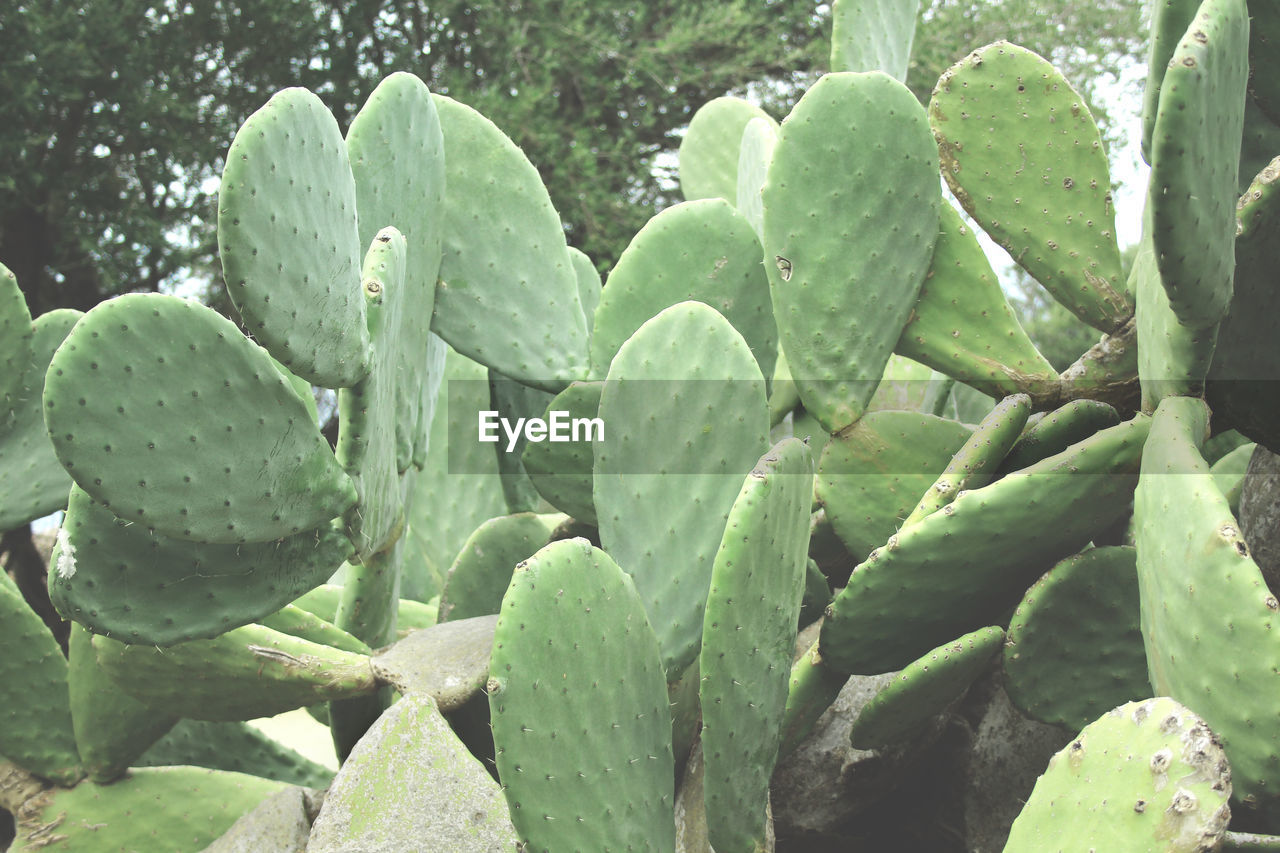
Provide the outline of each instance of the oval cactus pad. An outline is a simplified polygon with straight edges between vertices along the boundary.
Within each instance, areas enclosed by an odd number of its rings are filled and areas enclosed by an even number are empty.
[[[330,387],[349,387],[367,371],[366,350],[369,342],[360,287],[361,247],[357,230],[356,191],[346,145],[333,117],[317,96],[303,88],[283,89],[243,124],[228,152],[218,200],[219,253],[228,292],[253,336],[290,370],[315,384]]]
[[[199,304],[161,294],[130,294],[99,304],[78,323],[51,361],[44,393],[45,417],[57,456],[79,486],[123,520],[144,524],[168,535],[197,541],[231,543],[272,540],[317,527],[351,507],[356,493],[300,399],[264,351],[246,339],[231,322]]]

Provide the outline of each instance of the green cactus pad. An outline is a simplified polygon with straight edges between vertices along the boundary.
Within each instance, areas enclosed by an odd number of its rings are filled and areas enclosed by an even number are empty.
[[[507,512],[493,447],[471,439],[450,440],[452,436],[474,437],[479,412],[490,408],[486,370],[482,366],[447,347],[443,383],[439,390],[426,463],[418,474],[409,474],[404,558],[401,596],[425,602],[442,591],[447,571],[467,538],[482,521]]]
[[[896,352],[926,364],[988,394],[1002,396],[1021,391],[1042,392],[1057,382],[1058,374],[1027,336],[1002,290],[1000,283],[974,234],[950,203],[941,206],[941,229],[930,266],[917,301],[895,347]]]
[[[1028,590],[1011,619],[1003,663],[1006,692],[1016,708],[1029,717],[1077,732],[1109,708],[1150,695],[1144,647],[1140,630],[1136,554],[1131,547],[1103,547],[1090,549],[1062,560]]]
[[[757,118],[777,124],[759,107],[737,97],[719,97],[701,106],[694,114],[678,149],[678,166],[681,191],[686,200],[719,198],[733,203],[737,196],[737,175],[741,142],[745,125]]]
[[[340,529],[326,526],[277,541],[242,545],[193,543],[160,535],[141,525],[121,521],[77,486],[73,488],[49,575],[49,596],[60,613],[96,631],[130,643],[164,646],[196,639],[208,639],[271,613],[331,576],[353,550]]]
[[[0,755],[42,778],[64,785],[70,785],[83,775],[75,741],[68,685],[68,664],[58,644],[41,619],[30,607],[8,575],[0,571],[0,647],[5,651],[0,657]]]
[[[518,568],[502,604],[493,648],[488,689],[498,770],[518,833],[532,851],[632,849],[666,851],[674,849],[674,772],[666,680],[657,643],[632,580],[607,555],[580,539],[551,543]]]
[[[730,512],[712,573],[699,659],[702,744],[705,764],[704,793],[711,844],[718,850],[756,850],[764,845],[769,782],[777,752],[805,577],[814,468],[807,446],[792,437],[776,444],[748,475]]]
[[[178,718],[155,711],[119,687],[98,665],[89,631],[81,625],[72,624],[69,640],[68,681],[71,717],[77,750],[90,779],[101,784],[119,778],[154,743],[178,722]]]
[[[439,614],[442,622],[498,613],[514,567],[547,544],[553,529],[564,517],[521,513],[490,519],[479,526],[466,541],[449,571],[440,601]]]
[[[338,395],[339,431],[335,454],[355,485],[360,500],[345,513],[347,533],[355,546],[357,562],[365,560],[394,544],[404,528],[404,510],[401,488],[397,432],[398,418],[403,415],[399,402],[408,392],[401,362],[407,344],[403,339],[405,312],[411,309],[406,288],[408,264],[406,238],[392,226],[380,230],[371,244],[364,263],[362,283],[372,344],[370,373],[352,387],[341,389]]]
[[[257,777],[309,788],[326,788],[333,779],[333,772],[269,737],[251,726],[240,722],[214,722],[195,720],[182,720],[142,755],[136,767],[188,766],[243,773]]]
[[[378,688],[365,656],[323,646],[254,624],[230,631],[213,640],[200,640],[160,649],[121,643],[97,634],[92,642],[100,664],[110,678],[145,704],[176,716],[214,721],[245,720],[269,716],[325,700],[364,695]]]
[[[900,526],[904,528],[951,503],[961,490],[979,488],[992,480],[997,466],[1005,457],[1018,438],[1031,412],[1031,399],[1023,394],[1017,394],[1006,398],[987,415],[953,457],[937,480],[929,488],[916,506]]]
[[[893,410],[921,411],[930,397],[930,382],[933,372],[928,366],[901,355],[893,354],[886,363],[881,379],[872,398],[867,404],[867,412]]]
[[[1245,477],[1252,456],[1257,445],[1251,442],[1237,448],[1213,463],[1210,469],[1218,488],[1226,498],[1233,514],[1239,516],[1239,503]]]
[[[332,623],[336,620],[343,592],[343,587],[335,584],[325,584],[317,587],[294,601],[293,605],[309,612],[325,622]],[[396,622],[398,631],[425,627],[436,624],[436,617],[434,605],[427,605],[415,600],[401,598],[398,605]],[[307,635],[303,634],[304,639],[310,639]],[[325,641],[332,646],[336,643]],[[348,649],[352,651],[358,650],[353,647]],[[284,633],[293,633],[286,629]]]
[[[1144,234],[1138,248],[1131,274],[1137,305],[1137,332],[1141,345],[1138,352],[1138,362],[1143,411],[1150,413],[1165,396],[1201,396],[1204,392],[1205,380],[1213,359],[1219,332],[1218,323],[1211,323],[1206,327],[1191,327],[1180,322],[1171,305],[1158,268],[1150,236]]]
[[[761,193],[777,141],[779,132],[778,124],[771,118],[757,117],[748,122],[743,129],[739,152],[735,205],[740,213],[751,225],[758,237],[763,238],[763,205]]]
[[[851,745],[858,749],[876,749],[894,744],[918,732],[936,715],[957,699],[984,673],[1004,642],[1004,630],[992,626],[979,629],[929,651],[908,665],[863,708],[850,730]]]
[[[1273,450],[1280,449],[1280,411],[1273,391],[1275,378],[1280,375],[1280,361],[1274,343],[1280,333],[1280,306],[1277,302],[1274,275],[1280,260],[1280,241],[1276,236],[1280,226],[1280,158],[1276,158],[1259,174],[1239,202],[1237,216],[1240,227],[1235,246],[1236,261],[1232,302],[1228,316],[1223,320],[1209,370],[1205,395],[1215,414],[1251,438]]]
[[[1113,526],[1128,510],[1150,418],[1142,416],[1098,433],[1063,452],[984,487],[962,493],[944,509],[899,532],[854,569],[846,587],[837,594],[828,610],[820,641],[825,662],[851,673],[874,674],[901,668],[942,640],[996,621],[1047,565],[1080,549],[1099,532]]]
[[[285,786],[281,783],[239,773],[189,767],[158,767],[132,770],[126,778],[106,786],[84,782],[69,790],[49,789],[23,806],[12,853],[80,853],[84,851],[150,851],[170,853],[196,853],[213,842],[243,815],[257,806],[261,801]]]
[[[4,265],[0,263],[0,436],[8,430],[14,411],[18,406],[24,390],[23,380],[27,365],[31,362],[33,351],[33,339],[32,319],[23,294],[17,283],[16,276]]]
[[[425,84],[414,75],[398,71],[382,80],[352,122],[345,139],[355,182],[360,245],[368,247],[383,227],[393,226],[405,237],[409,262],[404,271],[404,295],[396,359],[401,392],[396,395],[396,426],[398,470],[405,471],[411,464],[421,465],[429,434],[429,417],[422,409],[431,405],[435,395],[418,393],[427,380],[431,342],[430,324],[442,252],[445,169],[442,133],[435,105]]]
[[[539,494],[524,468],[522,457],[524,449],[531,443],[524,429],[518,430],[518,436],[513,445],[502,429],[496,429],[497,440],[493,446],[508,513],[535,512],[540,506]],[[509,423],[540,417],[555,396],[541,389],[528,386],[504,376],[490,368],[488,375],[490,398],[489,410],[496,412],[499,418]],[[477,440],[467,435],[467,440]]]
[[[1150,4],[1151,18],[1147,72],[1143,104],[1143,130],[1141,149],[1143,158],[1148,164],[1152,163],[1150,150],[1151,140],[1157,116],[1161,85],[1170,61],[1188,26],[1194,17],[1201,0],[1156,0]]]
[[[1116,239],[1109,170],[1099,132],[1085,102],[1055,68],[1037,54],[1002,40],[970,54],[941,76],[929,105],[929,116],[939,146],[943,173],[956,198],[977,223],[1064,306],[1086,323],[1110,334],[1134,313],[1125,291]]]
[[[428,696],[409,696],[394,705],[356,746],[336,777],[315,820],[307,848],[312,853],[345,853],[349,851],[399,851],[416,842],[432,849],[462,853],[520,849],[500,787],[452,731]]]
[[[606,440],[595,445],[594,498],[603,548],[634,578],[663,650],[664,666],[673,679],[698,655],[708,583],[726,519],[744,477],[767,447],[768,415],[763,377],[744,339],[721,315],[701,302],[683,302],[666,309],[644,324],[617,352],[602,393],[599,414],[606,426]]]
[[[971,429],[953,421],[915,412],[899,411],[868,412],[852,429],[828,442],[819,461],[816,485],[817,495],[835,532],[855,559],[862,559],[890,537],[972,434]]]
[[[549,402],[542,417],[550,423],[554,412],[563,412],[569,437],[573,438],[572,427],[575,420],[584,419],[579,441],[527,443],[521,457],[525,471],[535,489],[548,503],[579,521],[592,525],[597,523],[592,493],[593,445],[587,440],[588,429],[596,429],[590,422],[597,417],[603,382],[572,383]]]
[[[1151,851],[1155,853],[1185,853],[1218,849],[1230,818],[1227,801],[1232,789],[1232,772],[1214,734],[1202,719],[1172,699],[1158,698],[1119,706],[1086,727],[1075,740],[1054,755],[1009,833],[1005,853],[1039,853],[1046,850]]]
[[[276,631],[319,644],[363,655],[371,654],[371,646],[350,633],[339,628],[335,625],[341,606],[341,594],[333,612],[332,619],[326,619],[301,606],[288,605],[264,617],[258,624]]]
[[[361,245],[357,229],[357,197],[348,152],[335,119],[317,96],[299,87],[278,92],[240,128],[228,152],[218,196],[219,255],[228,292],[253,337],[293,372],[318,386],[347,387],[367,373],[367,336],[359,277]]]
[[[1242,538],[1239,527],[1197,448],[1206,433],[1209,413],[1203,401],[1187,398],[1166,398],[1156,410],[1143,459],[1134,512],[1143,635],[1146,645],[1149,677],[1154,690],[1192,706],[1218,733],[1231,761],[1235,794],[1246,804],[1273,816],[1280,813],[1280,732],[1258,722],[1274,716],[1276,683],[1280,675],[1280,645],[1274,635],[1275,614],[1280,608]]]
[[[78,310],[57,309],[41,316],[32,325],[32,335],[28,345],[29,359],[18,373],[22,389],[12,411],[0,410],[0,496],[0,529],[7,530],[49,514],[66,504],[71,480],[59,462],[50,443],[43,414],[42,397],[46,371],[55,351],[82,315]]]
[[[777,353],[777,338],[767,278],[760,261],[761,250],[758,238],[747,220],[722,198],[708,198],[672,206],[652,218],[631,241],[610,275],[596,311],[591,346],[593,374],[603,378],[620,346],[646,321],[671,305],[688,300],[704,302],[722,314],[747,341],[763,375],[772,377]]]
[[[594,315],[602,293],[602,281],[600,273],[586,254],[577,248],[570,246],[569,253],[578,287],[581,306],[586,320],[588,333],[592,332]]]
[[[1155,257],[1173,313],[1187,326],[1199,329],[1220,322],[1231,302],[1236,226],[1237,176],[1245,110],[1249,21],[1245,0],[1204,0],[1170,59],[1160,90],[1160,104],[1151,139],[1151,172],[1148,194]]]
[[[830,67],[835,72],[858,72],[881,71],[905,83],[915,32],[920,0],[835,0],[831,6],[832,28]]]
[[[833,434],[853,424],[862,414],[916,300],[937,240],[940,196],[937,153],[922,106],[905,86],[881,72],[857,73],[827,74],[802,97],[782,126],[763,192],[765,265],[768,269],[780,338],[804,405]]]
[[[218,543],[262,542],[317,528],[354,504],[355,492],[299,398],[262,350],[247,340],[227,319],[198,304],[162,294],[129,294],[99,304],[78,322],[50,363],[44,394],[45,418],[58,458],[80,486],[119,517],[179,538]]]
[[[434,98],[444,137],[446,172],[444,253],[431,328],[458,351],[513,379],[557,392],[573,380],[588,378],[588,335],[573,264],[568,253],[561,221],[533,164],[495,125],[471,108],[436,93]]]
[[[998,468],[997,477],[1025,468],[1061,452],[1101,430],[1119,425],[1121,419],[1115,409],[1108,404],[1092,400],[1074,400],[1028,424],[1012,449]]]

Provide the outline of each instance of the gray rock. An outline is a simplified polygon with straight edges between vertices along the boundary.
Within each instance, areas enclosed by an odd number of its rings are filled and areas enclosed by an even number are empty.
[[[516,850],[518,839],[511,824],[507,804],[498,784],[453,733],[428,694],[409,694],[386,711],[356,745],[333,783],[313,827],[307,853],[484,853]]]
[[[1280,590],[1280,456],[1259,445],[1251,456],[1242,487],[1239,509],[1242,534],[1270,589],[1274,592]]]
[[[221,837],[205,849],[202,853],[261,853],[266,850],[275,853],[304,853],[311,830],[311,826],[323,800],[323,792],[293,786],[282,790],[264,800],[258,807],[243,816]]]
[[[404,694],[425,693],[432,697],[442,712],[449,712],[459,707],[481,690],[486,682],[497,616],[491,615],[448,622],[411,632],[404,638],[375,654],[371,667],[378,678],[392,684]]]

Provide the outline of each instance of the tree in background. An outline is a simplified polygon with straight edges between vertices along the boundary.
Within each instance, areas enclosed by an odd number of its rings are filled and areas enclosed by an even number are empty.
[[[670,175],[670,156],[695,109],[715,96],[752,90],[776,116],[783,116],[805,85],[826,69],[830,14],[826,5],[765,0],[622,3],[605,0],[519,0],[423,3],[419,0],[218,0],[147,2],[139,0],[22,0],[0,24],[0,90],[8,93],[0,117],[0,259],[17,274],[35,315],[60,306],[84,309],[114,294],[219,279],[214,234],[216,187],[224,153],[240,123],[278,89],[298,84],[318,92],[344,128],[378,80],[395,69],[413,71],[434,90],[473,105],[506,131],[538,167],[564,220],[568,238],[606,270],[650,215],[681,199]],[[1065,43],[1079,48],[1051,56],[1090,97],[1092,77],[1139,53],[1138,0],[1104,0],[1084,5],[1061,0],[924,0],[909,84],[925,100],[940,72],[973,47],[1004,37],[1043,52]]]

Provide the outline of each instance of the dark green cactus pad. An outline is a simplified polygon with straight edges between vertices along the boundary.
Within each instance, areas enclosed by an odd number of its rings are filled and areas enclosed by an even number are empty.
[[[1161,399],[1170,396],[1201,396],[1204,392],[1206,377],[1214,355],[1220,328],[1216,322],[1203,326],[1189,326],[1181,322],[1171,306],[1155,256],[1150,236],[1144,235],[1139,245],[1131,273],[1137,304],[1137,333],[1141,344],[1138,351],[1138,368],[1141,386],[1143,412],[1153,412]]]
[[[603,390],[599,411],[607,430],[604,442],[595,444],[594,495],[602,546],[634,578],[662,647],[664,666],[672,679],[698,656],[708,584],[726,518],[746,474],[767,448],[768,416],[763,377],[744,339],[721,315],[701,302],[684,302],[666,309],[642,326],[618,351]]]
[[[1109,333],[1121,326],[1134,312],[1125,292],[1119,251],[1116,240],[1108,165],[1099,132],[1084,100],[1052,65],[1031,51],[1001,40],[970,54],[942,75],[930,101],[929,116],[939,147],[943,173],[956,198],[978,224],[1065,307],[1087,324]]]
[[[333,772],[269,737],[251,726],[240,722],[214,722],[194,720],[182,720],[143,754],[136,767],[190,766],[248,774],[257,777],[309,788],[326,788],[333,779]]]
[[[593,373],[602,379],[620,346],[646,321],[671,305],[688,300],[703,302],[722,314],[746,340],[764,376],[772,377],[777,355],[777,335],[767,277],[760,261],[762,251],[755,232],[747,220],[722,198],[708,198],[672,206],[653,217],[630,242],[610,275],[596,311],[591,346]]]
[[[241,545],[193,543],[160,535],[141,525],[122,521],[78,487],[74,485],[49,574],[49,596],[60,613],[96,631],[129,643],[164,646],[196,639],[208,639],[271,613],[331,576],[353,550],[344,533],[328,525],[278,541]]]
[[[829,608],[820,639],[823,658],[834,667],[853,673],[872,674],[899,669],[945,639],[998,620],[1030,583],[1055,561],[1075,552],[1126,514],[1132,497],[1139,461],[1150,418],[1140,417],[1098,433],[1063,452],[979,489],[962,493],[944,509],[899,532],[854,570],[846,587],[837,594]]]
[[[632,849],[662,851],[674,850],[674,775],[667,687],[658,645],[633,582],[609,556],[580,539],[553,542],[517,568],[503,603],[496,630],[488,688],[497,765],[517,831],[531,851]]]
[[[357,195],[347,148],[334,118],[316,95],[299,87],[280,91],[241,126],[228,152],[218,196],[219,255],[228,292],[252,336],[297,375],[325,387],[347,387],[367,373],[367,334],[360,285],[361,244],[357,230]]]
[[[492,444],[508,513],[534,512],[540,507],[540,496],[524,467],[522,457],[524,449],[531,443],[525,431],[521,428],[513,445],[505,433],[499,428],[497,442]],[[541,389],[528,386],[504,376],[491,369],[488,373],[490,397],[490,410],[496,411],[499,418],[515,425],[523,420],[540,417],[555,396]],[[468,435],[466,440],[475,440]]]
[[[1061,452],[1101,430],[1116,426],[1120,423],[1120,416],[1113,407],[1103,402],[1091,400],[1074,400],[1029,422],[1015,445],[998,468],[997,476],[1002,476],[1012,471],[1023,469]]]
[[[777,124],[759,107],[737,97],[719,97],[701,106],[694,114],[678,149],[679,183],[684,200],[720,198],[733,203],[737,197],[737,181],[740,146],[745,126],[754,119],[759,118]]]
[[[739,152],[736,197],[735,205],[740,213],[751,225],[758,236],[763,240],[763,210],[762,191],[779,133],[778,124],[771,118],[757,117],[748,122],[743,129]]]
[[[1275,714],[1276,682],[1280,672],[1280,647],[1274,635],[1275,614],[1280,608],[1242,538],[1239,526],[1197,448],[1206,433],[1209,412],[1202,400],[1167,397],[1156,411],[1143,459],[1134,512],[1143,633],[1150,681],[1156,694],[1170,696],[1193,707],[1219,735],[1230,759],[1236,798],[1268,815],[1280,814],[1280,734],[1272,727],[1258,724]]]
[[[439,621],[443,622],[498,613],[515,566],[546,545],[555,526],[564,517],[521,513],[490,519],[479,526],[466,541],[449,571],[439,606]]]
[[[865,705],[849,732],[851,744],[858,749],[876,749],[892,745],[919,732],[930,720],[963,694],[984,673],[1004,643],[1004,631],[995,625],[976,630],[927,652],[894,675],[893,680]]]
[[[905,83],[916,26],[919,0],[836,0],[831,5],[832,29],[830,68],[836,72],[858,72],[881,71]]]
[[[439,390],[426,463],[418,474],[408,474],[407,520],[401,593],[402,597],[425,601],[441,592],[448,570],[469,534],[485,520],[507,512],[493,447],[474,440],[449,441],[451,435],[474,436],[479,412],[490,408],[486,371],[482,366],[447,347],[444,381]]]
[[[1152,240],[1157,264],[1173,313],[1187,327],[1203,328],[1222,321],[1231,302],[1236,230],[1237,176],[1245,110],[1249,21],[1245,0],[1204,0],[1172,55],[1161,85],[1159,108],[1151,140],[1151,172],[1148,194]]]
[[[965,424],[978,424],[998,401],[986,394],[965,384],[955,384],[952,389],[950,396],[943,414],[956,419]]]
[[[50,443],[43,414],[42,397],[46,371],[55,351],[82,315],[78,310],[56,309],[39,317],[32,325],[29,359],[18,373],[21,386],[17,403],[11,411],[0,411],[4,418],[0,423],[0,514],[0,529],[7,530],[49,514],[66,505],[71,480],[59,462]]]
[[[314,643],[257,625],[238,628],[212,640],[199,640],[160,649],[122,643],[97,634],[92,641],[100,666],[120,687],[154,709],[185,718],[219,721],[257,719],[327,700],[368,694],[377,688],[367,657]]]
[[[396,357],[401,393],[397,394],[395,421],[398,469],[404,472],[412,463],[421,466],[429,436],[429,417],[422,409],[433,404],[434,395],[418,393],[428,381],[431,341],[430,324],[442,252],[445,175],[443,140],[435,105],[425,84],[414,75],[398,71],[382,80],[352,121],[345,138],[355,182],[360,245],[368,247],[382,227],[393,226],[405,237],[409,261],[404,274],[404,298]]]
[[[42,778],[63,785],[70,785],[83,776],[74,735],[68,685],[68,664],[58,644],[39,616],[34,613],[8,575],[0,570],[0,647],[6,651],[0,657],[0,755]]]
[[[70,790],[49,789],[27,803],[19,816],[17,838],[10,850],[14,853],[80,853],[84,851],[153,851],[159,853],[193,853],[209,845],[267,797],[285,787],[280,783],[245,774],[190,767],[137,768],[124,779],[105,786],[85,781]]]
[[[341,604],[340,596],[335,606],[332,620],[323,618],[311,611],[300,606],[288,605],[262,618],[258,624],[276,631],[319,644],[363,655],[370,655],[372,650],[369,645],[348,632],[341,629],[334,624]]]
[[[0,263],[0,436],[6,433],[13,417],[13,413],[24,395],[24,374],[32,358],[33,334],[32,319],[23,294],[17,283],[16,276],[4,265]]]
[[[1232,790],[1233,773],[1212,730],[1191,711],[1168,697],[1121,705],[1087,726],[1076,739],[1054,755],[1012,827],[1005,853],[1040,853],[1045,850],[1150,851],[1154,853],[1185,853],[1218,849],[1231,816],[1227,803]]]
[[[1280,334],[1280,303],[1276,297],[1275,274],[1280,258],[1280,158],[1276,158],[1259,174],[1240,201],[1238,209],[1239,234],[1236,238],[1234,288],[1230,311],[1221,324],[1204,393],[1216,416],[1274,451],[1280,447],[1280,410],[1277,406],[1273,383],[1280,374],[1280,360],[1274,344]]]
[[[835,532],[856,559],[862,559],[890,537],[972,434],[971,429],[953,421],[915,412],[899,411],[870,412],[849,430],[828,442],[821,455],[816,482],[817,495]]]
[[[92,636],[82,625],[72,624],[69,640],[68,679],[71,717],[77,750],[90,779],[100,783],[110,782],[122,775],[153,744],[178,722],[178,718],[152,709],[119,687],[99,666],[91,644]]]
[[[990,395],[1001,396],[1022,391],[1043,391],[1057,383],[1058,374],[1027,336],[1003,292],[997,277],[974,234],[950,203],[941,205],[941,229],[930,266],[917,301],[895,347],[896,352],[926,364]]]
[[[930,367],[895,353],[887,361],[880,381],[873,396],[867,404],[867,412],[889,410],[921,411],[929,398],[930,387],[929,382],[934,373]]]
[[[730,512],[712,573],[699,659],[702,744],[705,765],[704,792],[710,841],[717,850],[756,850],[764,846],[769,782],[776,759],[806,569],[814,468],[807,446],[792,437],[776,444],[748,475]]]
[[[101,303],[78,322],[50,363],[44,394],[45,418],[57,457],[80,486],[119,517],[179,538],[218,543],[263,542],[314,529],[352,506],[356,493],[297,395],[261,349],[247,340],[227,319],[198,304],[162,294],[130,294]]]
[[[827,74],[802,97],[782,126],[763,192],[765,265],[768,269],[780,338],[804,405],[833,434],[855,422],[862,414],[916,300],[937,240],[940,196],[937,153],[922,106],[905,86],[881,72],[857,73]]]
[[[1077,731],[1115,706],[1150,695],[1145,653],[1140,629],[1136,553],[1132,547],[1092,548],[1060,562],[1028,589],[1011,620],[1003,661],[1006,692],[1016,708],[1031,718]]]
[[[575,247],[569,246],[569,253],[578,286],[581,305],[587,324],[588,333],[592,332],[594,315],[602,293],[602,281],[600,273],[586,254]]]
[[[1247,443],[1225,455],[1211,466],[1210,470],[1219,489],[1227,499],[1231,512],[1238,516],[1240,498],[1245,477],[1250,460],[1257,445],[1253,443]]]
[[[307,848],[312,853],[348,853],[354,851],[389,853],[405,850],[407,845],[420,844],[429,849],[456,851],[463,853],[520,849],[499,785],[456,736],[428,696],[410,696],[396,703],[375,725],[350,754],[330,788],[313,825]]]
[[[1280,121],[1280,17],[1275,6],[1264,1],[1254,0],[1249,6],[1250,19],[1249,40],[1250,75],[1248,88],[1252,99],[1272,121]]]
[[[364,262],[362,282],[371,341],[371,369],[367,375],[352,387],[341,389],[338,394],[339,432],[334,454],[353,482],[360,500],[344,516],[348,534],[356,549],[356,561],[363,561],[393,545],[403,531],[405,521],[400,476],[398,427],[400,416],[413,417],[413,413],[402,412],[399,402],[408,392],[401,362],[407,344],[403,338],[405,313],[411,308],[406,288],[408,264],[406,238],[394,227],[383,228],[372,241]]]
[[[1161,85],[1168,66],[1179,43],[1195,15],[1201,0],[1156,0],[1150,4],[1151,24],[1147,70],[1143,106],[1143,130],[1141,149],[1143,158],[1149,165],[1152,161],[1150,147],[1158,110]]]
[[[506,135],[472,108],[437,94],[434,98],[444,136],[446,176],[444,253],[431,328],[458,351],[511,378],[557,392],[573,380],[588,378],[588,335],[573,264],[568,253],[562,225],[536,169]]]
[[[1023,394],[1016,394],[1006,398],[987,415],[956,453],[941,474],[902,523],[903,529],[949,504],[961,490],[978,488],[992,481],[997,467],[1018,439],[1031,411],[1031,399]]]
[[[1235,430],[1226,430],[1213,435],[1206,439],[1201,448],[1202,455],[1206,462],[1213,465],[1236,449],[1250,443],[1247,437]],[[1211,411],[1214,407],[1210,403]]]
[[[527,442],[521,456],[524,468],[533,486],[548,503],[577,520],[592,525],[597,524],[592,492],[592,474],[594,459],[592,444],[586,441],[551,442]],[[542,417],[550,423],[554,412],[562,412],[572,439],[572,425],[575,420],[584,419],[588,422],[597,417],[603,382],[579,383],[575,382],[548,402]],[[584,423],[580,436],[586,437],[588,423]]]

